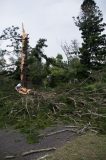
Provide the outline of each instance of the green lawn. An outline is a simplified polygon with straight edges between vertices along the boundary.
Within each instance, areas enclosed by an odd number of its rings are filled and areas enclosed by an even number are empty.
[[[57,150],[54,154],[44,160],[106,160],[106,136],[95,135],[91,134],[86,134],[88,135],[84,135],[79,137],[75,140],[74,140],[71,142],[67,144],[62,148]]]

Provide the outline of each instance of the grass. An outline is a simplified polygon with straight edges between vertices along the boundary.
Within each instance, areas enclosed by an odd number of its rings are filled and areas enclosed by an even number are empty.
[[[105,160],[106,158],[106,136],[95,135],[91,134],[86,134],[88,135],[84,135],[79,137],[75,140],[74,140],[71,142],[67,144],[62,148],[57,150],[54,154],[43,160]]]

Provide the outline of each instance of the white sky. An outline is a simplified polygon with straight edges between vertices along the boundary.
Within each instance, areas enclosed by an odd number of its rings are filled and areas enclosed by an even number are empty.
[[[79,43],[80,41],[81,43],[81,36],[79,31],[77,27],[76,27],[72,18],[74,16],[78,16],[80,11],[80,7],[83,1],[84,0],[0,0],[0,25],[1,23],[0,30],[0,35],[2,32],[2,30],[13,25],[21,27],[22,22],[23,22],[26,30],[29,35],[30,39],[30,45],[34,47],[39,39],[40,38],[46,38],[47,42],[48,48],[45,49],[45,54],[46,54],[51,57],[51,56],[56,57],[57,53],[61,53],[65,58],[65,56],[61,48],[61,43],[64,43],[65,41],[69,43],[72,41],[70,40],[77,39]],[[99,7],[103,14],[104,22],[106,22],[106,0],[95,0],[95,1]]]

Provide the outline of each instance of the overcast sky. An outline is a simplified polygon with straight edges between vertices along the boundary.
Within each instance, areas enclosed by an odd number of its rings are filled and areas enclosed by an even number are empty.
[[[0,0],[0,13],[1,11],[0,18],[0,25],[1,23],[0,30],[0,35],[2,31],[2,30],[13,25],[21,27],[22,22],[24,23],[25,29],[29,35],[30,39],[31,46],[35,46],[37,41],[40,38],[46,38],[48,47],[49,48],[45,49],[45,54],[46,54],[51,57],[51,56],[56,57],[57,53],[61,53],[64,57],[64,54],[61,48],[61,43],[67,42],[70,43],[72,39],[77,39],[80,44],[81,40],[80,36],[81,37],[80,33],[78,29],[75,25],[72,18],[74,16],[78,16],[80,11],[80,7],[83,1],[84,0]],[[104,20],[105,23],[106,21],[106,0],[95,0],[95,1],[99,7],[103,14]]]

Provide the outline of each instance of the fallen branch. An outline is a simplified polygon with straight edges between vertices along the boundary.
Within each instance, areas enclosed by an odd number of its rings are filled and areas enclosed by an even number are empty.
[[[42,152],[46,152],[54,150],[56,150],[56,148],[54,147],[52,148],[48,148],[36,150],[32,150],[25,152],[24,152],[20,155],[25,156],[26,156],[30,154]]]
[[[79,128],[79,126],[65,126],[65,128]]]
[[[7,98],[13,96],[11,95],[4,97],[0,99],[1,100],[3,100]]]
[[[31,120],[31,116],[29,111],[28,108],[27,95],[25,100],[26,102],[25,103],[25,107],[28,114],[30,120]]]
[[[12,159],[17,157],[12,155],[10,156],[5,156],[5,159]]]
[[[106,93],[91,93],[88,95],[106,95]]]
[[[59,112],[61,108],[61,106],[66,106],[66,104],[64,103],[52,103],[56,106],[53,108],[56,108]]]
[[[90,131],[96,134],[98,134],[98,131],[97,131],[93,129],[90,130]]]
[[[60,115],[60,117],[68,117],[72,120],[73,120],[76,125],[78,124],[76,120],[70,116],[69,116],[65,114],[64,115]]]
[[[96,99],[91,97],[89,97],[89,100],[94,101],[96,103],[97,103]]]
[[[86,131],[87,131],[90,125],[91,125],[90,122],[81,129],[77,131],[77,134],[82,134]]]
[[[77,104],[74,98],[71,97],[67,97],[74,102],[74,107],[77,108]]]
[[[46,154],[48,155],[45,155],[37,159],[37,160],[41,160],[48,157],[50,155]]]
[[[87,113],[85,113],[80,116],[90,115],[94,115],[94,116],[106,118],[106,115],[104,115],[96,113],[90,111]]]
[[[65,130],[60,130],[53,132],[52,132],[48,134],[40,134],[39,137],[41,137],[46,136],[44,137],[55,135],[53,134],[57,134],[68,131],[75,132],[77,131],[73,129],[63,129]]]

